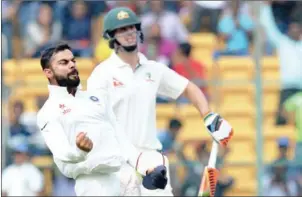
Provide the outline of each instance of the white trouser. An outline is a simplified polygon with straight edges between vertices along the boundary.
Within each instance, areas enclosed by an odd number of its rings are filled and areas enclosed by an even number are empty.
[[[81,175],[76,178],[75,183],[75,192],[77,196],[140,196],[140,189],[139,185],[140,183],[137,178],[136,174],[132,167],[129,164],[125,163],[118,172],[115,173],[103,174]]]
[[[165,155],[165,164],[167,168],[167,174],[168,182],[166,187],[164,190],[160,189],[153,190],[149,190],[143,187],[143,186],[140,179],[136,174],[135,169],[127,167],[125,167],[121,168],[120,173],[123,174],[131,174],[133,177],[133,172],[135,175],[136,179],[138,182],[140,186],[140,190],[141,196],[173,196],[171,184],[170,180],[169,163],[167,158]],[[139,148],[138,150],[142,152],[145,151],[149,151],[152,149],[143,149]],[[125,172],[123,171],[128,170],[132,172]],[[123,176],[120,176],[121,180],[123,179]],[[128,165],[127,163],[126,165]]]
[[[116,175],[119,179],[120,183],[120,196],[141,196],[140,186],[140,182],[135,171],[133,167],[132,167],[127,163],[125,162],[119,171],[115,173]]]
[[[110,174],[100,174],[80,175],[78,176],[75,181],[75,192],[77,196],[119,196],[120,192],[120,185],[119,178],[117,175],[113,173],[108,173]]]

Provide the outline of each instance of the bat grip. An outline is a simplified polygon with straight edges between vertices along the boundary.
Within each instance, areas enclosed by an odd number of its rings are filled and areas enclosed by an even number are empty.
[[[219,144],[215,141],[213,141],[211,151],[209,160],[208,165],[209,168],[215,168],[216,164],[216,162],[218,154]]]

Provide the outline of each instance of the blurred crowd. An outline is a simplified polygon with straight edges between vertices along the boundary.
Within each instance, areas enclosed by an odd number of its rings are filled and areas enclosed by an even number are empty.
[[[263,47],[265,55],[278,55],[280,60],[280,80],[281,85],[279,110],[276,116],[276,124],[280,125],[289,124],[295,124],[298,131],[298,137],[295,143],[296,149],[295,161],[298,161],[302,154],[302,51],[301,35],[302,29],[302,3],[297,1],[267,1],[261,8],[260,16],[255,15],[252,9],[251,2],[241,1],[147,1],[143,0],[113,1],[27,1],[18,0],[11,1],[2,1],[2,60],[16,58],[38,58],[41,51],[50,45],[61,40],[67,41],[72,47],[76,56],[86,58],[93,58],[97,63],[109,57],[111,50],[106,42],[102,37],[102,23],[104,14],[113,7],[120,6],[127,6],[137,13],[141,18],[145,42],[138,48],[149,58],[163,63],[200,86],[208,97],[206,86],[207,78],[204,62],[198,61],[192,57],[191,53],[194,47],[189,41],[190,33],[206,32],[215,34],[223,44],[224,48],[214,51],[212,58],[216,60],[223,56],[250,56],[253,43],[253,32],[256,26],[254,18],[259,17],[262,26],[264,40]],[[3,173],[3,182],[2,193],[8,195],[19,195],[18,190],[28,195],[39,195],[43,189],[43,176],[37,168],[28,161],[31,156],[51,155],[39,133],[36,124],[36,114],[25,112],[23,102],[15,102],[10,115],[10,123],[6,168]],[[167,128],[159,133],[159,138],[163,145],[163,152],[175,155],[185,169],[186,173],[183,181],[177,178],[179,167],[171,167],[171,177],[175,190],[175,194],[192,196],[196,193],[199,186],[202,171],[209,157],[209,142],[187,142],[180,145],[176,140],[182,126],[182,121],[176,118],[169,121]],[[288,139],[282,137],[276,144],[280,149],[280,155],[266,173],[264,184],[266,195],[270,196],[287,195],[302,195],[302,178],[299,174],[301,169],[291,165],[286,153],[290,144]],[[55,171],[54,182],[54,195],[73,195],[72,180],[64,178]],[[234,181],[231,177],[221,175],[219,179],[217,190],[217,196],[223,196],[225,191],[233,186]],[[188,159],[183,151],[188,144],[195,147],[196,160]],[[219,157],[218,168],[222,168],[226,156],[230,150],[224,150]],[[46,98],[37,98],[36,106],[40,109]],[[162,97],[158,97],[157,103],[168,103],[169,99]],[[178,102],[187,103],[186,99],[180,98]],[[17,182],[15,177],[22,177]]]

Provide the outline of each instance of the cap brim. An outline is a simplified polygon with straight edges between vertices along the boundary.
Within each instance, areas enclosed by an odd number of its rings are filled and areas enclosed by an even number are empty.
[[[130,22],[122,24],[116,26],[114,30],[111,29],[104,32],[103,33],[103,37],[106,39],[110,39],[106,37],[106,34],[117,29],[129,26],[136,25],[141,25],[141,22],[139,21],[135,22]]]

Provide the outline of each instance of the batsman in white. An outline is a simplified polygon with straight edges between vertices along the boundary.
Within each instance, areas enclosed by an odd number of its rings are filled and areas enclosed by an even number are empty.
[[[126,135],[121,135],[125,131],[118,131],[120,128],[117,123],[113,111],[110,97],[109,88],[104,86],[96,91],[82,91],[78,88],[80,84],[80,79],[76,65],[75,58],[70,47],[66,44],[62,43],[44,51],[41,58],[41,66],[50,84],[48,87],[49,91],[49,96],[44,105],[38,113],[37,122],[47,145],[51,151],[55,162],[61,172],[68,177],[75,179],[75,191],[78,196],[116,196],[127,195],[127,188],[131,190],[131,195],[140,195],[140,182],[136,182],[136,174],[126,173],[122,172],[132,172],[128,169],[131,165],[143,178],[143,184],[147,189],[165,188],[167,182],[166,169],[162,155],[155,151],[142,153],[137,151],[133,145],[128,141]],[[119,172],[123,163],[125,170]],[[123,178],[119,179],[118,175]]]
[[[119,7],[111,10],[104,16],[103,37],[109,41],[109,45],[114,51],[111,56],[96,67],[87,81],[87,90],[94,90],[108,86],[112,86],[114,112],[118,121],[124,129],[127,136],[138,151],[149,151],[160,150],[162,146],[157,138],[156,117],[156,96],[158,94],[175,99],[182,95],[186,96],[199,112],[205,124],[215,141],[224,146],[226,146],[233,133],[231,125],[217,114],[211,111],[204,95],[199,88],[187,79],[179,75],[165,65],[154,61],[149,60],[142,54],[138,52],[138,41],[143,42],[143,34],[141,31],[141,22],[134,12],[127,8],[123,7]],[[155,190],[147,190],[142,186],[142,195],[149,195],[172,196],[172,189],[169,180],[167,187],[163,190],[159,189]],[[165,161],[168,166],[168,161],[166,157]],[[169,179],[169,169],[168,171],[168,181]]]

